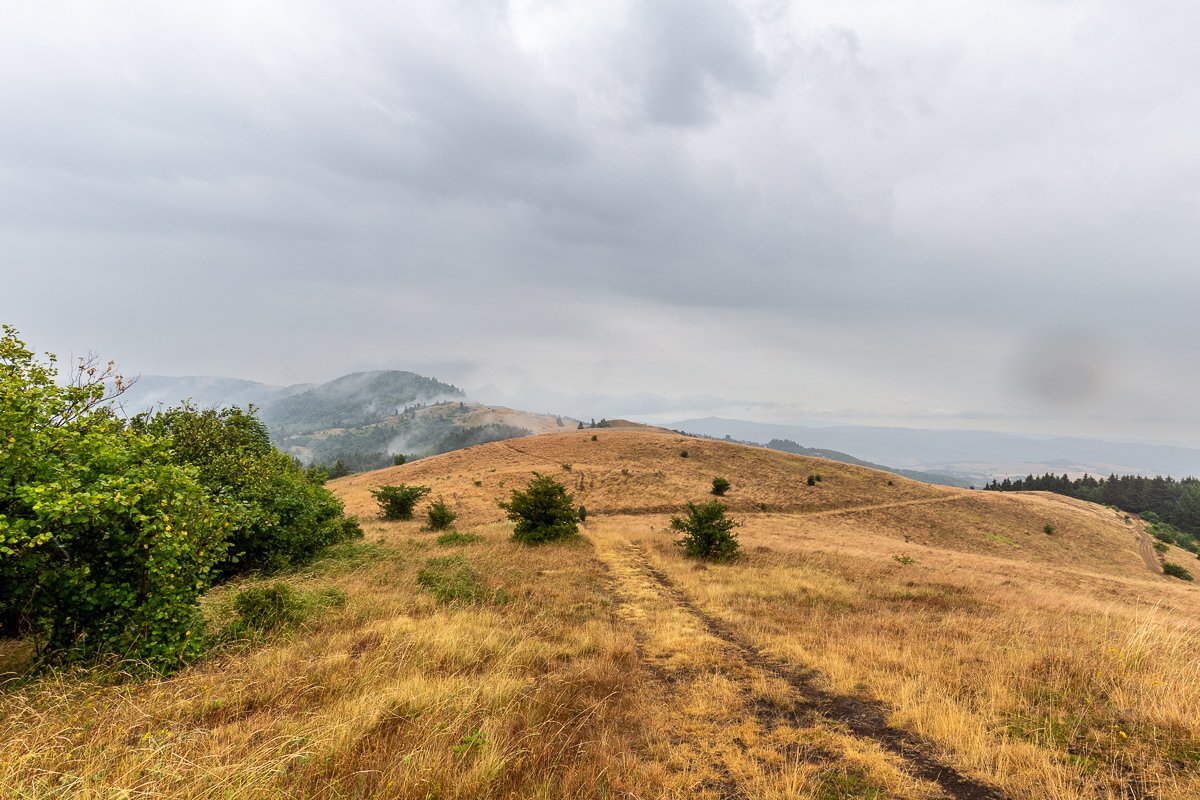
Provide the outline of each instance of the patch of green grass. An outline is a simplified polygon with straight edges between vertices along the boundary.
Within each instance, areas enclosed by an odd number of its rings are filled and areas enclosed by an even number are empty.
[[[440,602],[452,604],[464,604],[485,602],[502,603],[508,601],[508,594],[502,589],[492,589],[488,587],[481,575],[462,554],[429,559],[423,568],[418,571],[417,584]]]
[[[333,587],[326,587],[314,592],[299,592],[286,583],[278,581],[270,584],[254,586],[239,591],[229,600],[226,610],[232,617],[222,629],[218,640],[254,639],[275,632],[294,629],[307,619],[329,608],[345,606],[347,598],[343,592]]]
[[[882,788],[860,774],[838,770],[826,773],[821,777],[820,782],[813,796],[815,800],[884,800],[887,796]]]
[[[468,545],[483,541],[483,537],[477,534],[454,531],[450,531],[442,534],[437,537],[436,542],[438,545],[447,547],[451,546]]]

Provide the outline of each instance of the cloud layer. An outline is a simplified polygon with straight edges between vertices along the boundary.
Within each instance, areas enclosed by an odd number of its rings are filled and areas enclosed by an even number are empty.
[[[29,4],[8,14],[0,39],[0,244],[3,248],[4,315],[38,348],[115,355],[129,371],[226,374],[277,382],[321,380],[358,368],[418,367],[509,399],[603,405],[603,396],[624,396],[625,413],[668,411],[660,397],[719,397],[798,418],[921,419],[1198,442],[1196,362],[1200,160],[1193,133],[1200,125],[1199,52],[1188,38],[1200,17],[1189,5],[1076,2],[790,4],[776,1],[512,2],[113,4]]]

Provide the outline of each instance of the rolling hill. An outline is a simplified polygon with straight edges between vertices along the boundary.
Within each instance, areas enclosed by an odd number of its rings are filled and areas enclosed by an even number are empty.
[[[616,426],[491,442],[330,483],[362,521],[366,536],[291,574],[254,577],[213,589],[204,601],[211,626],[229,618],[239,591],[284,582],[304,601],[300,627],[244,640],[169,678],[142,683],[113,680],[110,673],[62,672],[0,691],[0,784],[22,796],[466,798],[896,798],[900,800],[1065,800],[1200,797],[1200,589],[1161,573],[1161,559],[1197,569],[1196,558],[1173,548],[1151,550],[1140,522],[1104,507],[1041,493],[1000,494],[924,484],[864,467],[642,427]],[[498,504],[536,473],[554,475],[589,510],[578,540],[539,547],[518,546]],[[702,563],[682,557],[669,523],[690,502],[707,501],[714,475],[732,482],[725,500],[739,527],[742,556],[732,563]],[[414,521],[380,520],[370,490],[400,483],[428,486],[458,514],[454,532],[427,532],[421,506]]]

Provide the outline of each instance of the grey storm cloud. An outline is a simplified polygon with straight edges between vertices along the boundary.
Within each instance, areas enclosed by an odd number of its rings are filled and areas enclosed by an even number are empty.
[[[517,0],[511,2],[110,4],[52,2],[9,9],[0,39],[0,245],[5,255],[0,313],[40,349],[98,349],[140,372],[229,374],[277,382],[321,379],[359,368],[446,364],[444,378],[531,396],[730,397],[888,418],[1054,419],[1092,431],[1137,435],[1136,419],[1161,419],[1177,437],[1200,437],[1200,417],[1185,400],[1200,390],[1194,355],[1200,165],[1192,134],[1200,124],[1199,54],[1188,37],[1200,12],[1180,3],[1133,7],[1115,2],[815,4],[752,0],[575,3]]]

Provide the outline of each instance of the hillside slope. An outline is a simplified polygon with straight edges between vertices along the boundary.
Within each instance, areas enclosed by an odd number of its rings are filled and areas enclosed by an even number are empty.
[[[367,536],[298,571],[216,587],[204,601],[211,630],[232,619],[237,591],[285,582],[304,599],[305,618],[298,628],[240,642],[169,678],[133,685],[63,672],[0,693],[0,784],[18,796],[343,797],[413,800],[440,798],[555,798],[1013,800],[1186,800],[1200,797],[1200,589],[1160,574],[1159,557],[1196,567],[1188,553],[1150,549],[1137,523],[1108,509],[1051,495],[984,493],[916,483],[869,469],[651,429],[613,428],[558,432],[479,446],[331,483],[362,521]],[[562,479],[590,511],[577,540],[535,548],[514,544],[497,503],[538,471]],[[713,476],[727,477],[743,555],[732,563],[700,563],[682,556],[667,522],[689,500],[706,500]],[[451,534],[425,531],[423,503],[412,521],[380,520],[369,489],[393,483],[427,484],[461,514]]]
[[[497,442],[340,480],[334,484],[350,512],[369,517],[375,510],[369,490],[388,483],[422,484],[448,499],[468,524],[486,524],[503,520],[498,504],[536,472],[551,475],[568,487],[590,515],[635,515],[679,513],[686,502],[709,500],[712,477],[725,477],[734,486],[722,500],[734,514],[782,515],[793,538],[815,535],[817,531],[846,545],[863,536],[1048,564],[1070,564],[1106,574],[1137,577],[1146,571],[1138,552],[1139,532],[1119,514],[1095,505],[1045,493],[999,494],[921,483],[873,469],[714,440],[692,438],[659,429],[612,429],[576,431]],[[809,487],[809,475],[822,479]]]

